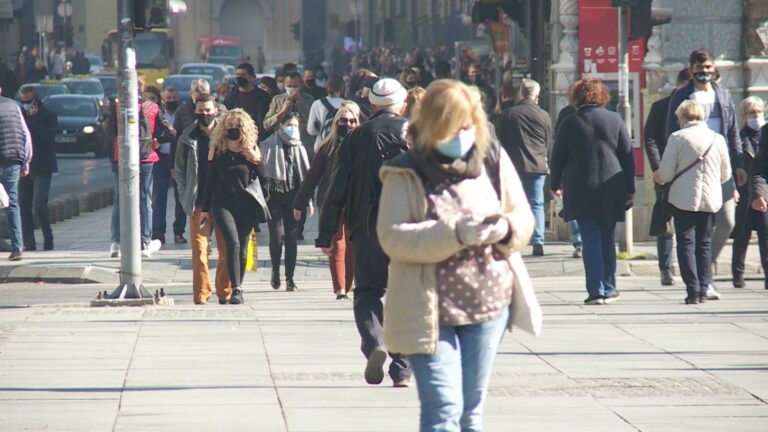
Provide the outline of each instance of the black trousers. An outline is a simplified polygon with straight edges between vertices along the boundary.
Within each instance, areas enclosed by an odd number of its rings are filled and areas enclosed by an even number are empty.
[[[53,247],[53,236],[51,227],[48,207],[49,193],[52,175],[33,175],[20,178],[18,188],[19,203],[22,226],[22,232],[24,247],[28,250],[36,250],[36,242],[34,232],[34,221],[33,212],[37,215],[42,233],[45,246]]]
[[[711,255],[711,240],[715,214],[713,213],[677,210],[674,215],[674,223],[677,240],[677,255],[681,275],[685,284],[688,298],[705,297],[707,289],[712,280]]]
[[[283,246],[285,247],[285,275],[287,279],[293,279],[296,265],[297,253],[297,242],[299,231],[299,224],[293,217],[292,203],[296,192],[281,193],[279,192],[271,192],[268,203],[268,208],[272,218],[268,221],[269,237],[269,249],[272,266],[273,271],[279,271],[282,256]]]
[[[223,207],[214,205],[213,210],[216,225],[224,238],[227,249],[227,267],[232,287],[241,287],[245,272],[247,248],[250,234],[257,222],[257,215],[253,207],[248,205],[253,203],[247,201],[242,203]]]
[[[383,335],[383,306],[382,299],[385,294],[388,281],[388,274],[389,258],[382,250],[375,232],[369,229],[369,232],[357,233],[351,242],[355,265],[354,273],[355,281],[353,310],[356,324],[361,338],[361,350],[367,359],[376,346],[385,346]],[[412,374],[410,364],[404,355],[389,353],[392,360],[389,367],[389,375],[394,380],[408,379]]]

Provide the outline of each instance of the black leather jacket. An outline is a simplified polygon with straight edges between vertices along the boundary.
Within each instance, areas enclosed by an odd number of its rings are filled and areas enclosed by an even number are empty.
[[[338,230],[342,211],[345,212],[347,226],[352,240],[361,232],[375,235],[376,219],[382,186],[379,176],[379,170],[385,161],[389,160],[409,150],[405,137],[407,118],[388,112],[378,112],[353,132],[342,144],[339,151],[339,159],[334,177],[329,189],[327,197],[320,214],[319,229],[319,236],[316,242],[316,247],[330,247],[332,239]]]

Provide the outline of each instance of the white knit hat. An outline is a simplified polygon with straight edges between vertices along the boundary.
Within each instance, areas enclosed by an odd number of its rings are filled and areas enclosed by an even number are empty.
[[[399,81],[389,78],[383,78],[375,83],[368,97],[371,104],[379,106],[388,106],[390,105],[404,102],[407,96],[407,90],[403,87]]]

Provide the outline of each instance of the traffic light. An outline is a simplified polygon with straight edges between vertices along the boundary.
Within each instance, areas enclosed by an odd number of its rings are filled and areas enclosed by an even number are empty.
[[[299,21],[292,24],[291,25],[291,32],[293,36],[293,37],[296,41],[300,41],[301,37],[301,22]]]
[[[630,19],[628,36],[630,40],[648,37],[652,34],[652,27],[660,25],[670,23],[673,13],[672,9],[652,7],[652,0],[635,0],[633,5],[630,8]]]

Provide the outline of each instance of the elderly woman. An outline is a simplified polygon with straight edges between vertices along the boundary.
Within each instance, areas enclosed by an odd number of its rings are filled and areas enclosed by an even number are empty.
[[[704,121],[705,117],[704,109],[699,103],[692,100],[685,100],[675,111],[681,129],[670,135],[658,170],[655,175],[655,181],[660,184],[666,184],[668,188],[667,194],[669,203],[674,207],[674,223],[677,240],[677,255],[681,273],[687,291],[686,304],[697,304],[707,301],[706,291],[712,279],[711,266],[711,238],[715,215],[723,203],[721,185],[730,179],[732,174],[725,140],[723,136],[711,130]]]
[[[577,220],[582,239],[582,258],[584,264],[588,296],[583,303],[590,305],[611,304],[619,298],[619,292],[616,288],[616,258],[614,240],[616,222],[624,220],[626,209],[631,207],[635,190],[632,146],[626,126],[620,116],[604,108],[610,99],[609,91],[600,79],[585,78],[572,85],[570,99],[576,113],[564,119],[558,131],[551,158],[551,188],[555,195],[563,196],[565,221]]]
[[[459,81],[439,80],[429,86],[409,132],[413,139],[413,151],[397,157],[379,171],[383,186],[378,215],[377,232],[383,249],[391,259],[385,316],[384,337],[390,352],[407,354],[413,368],[421,404],[420,431],[481,431],[482,405],[496,351],[509,318],[513,275],[507,256],[525,247],[533,230],[533,217],[519,179],[508,157],[489,136],[487,120],[478,94]]]
[[[740,196],[736,209],[736,224],[732,235],[734,239],[733,243],[732,264],[733,285],[736,289],[745,287],[744,277],[746,253],[752,232],[762,220],[761,213],[750,208],[749,198],[749,185],[745,184],[737,189]],[[766,132],[762,131],[765,124],[765,102],[758,97],[753,96],[743,99],[740,105],[741,118],[743,126],[740,132],[741,139],[744,144],[745,166],[747,173],[751,171],[754,161],[761,149],[760,142]],[[768,243],[760,244],[760,251],[762,255],[768,252]],[[762,241],[762,237],[758,237],[758,241]]]

